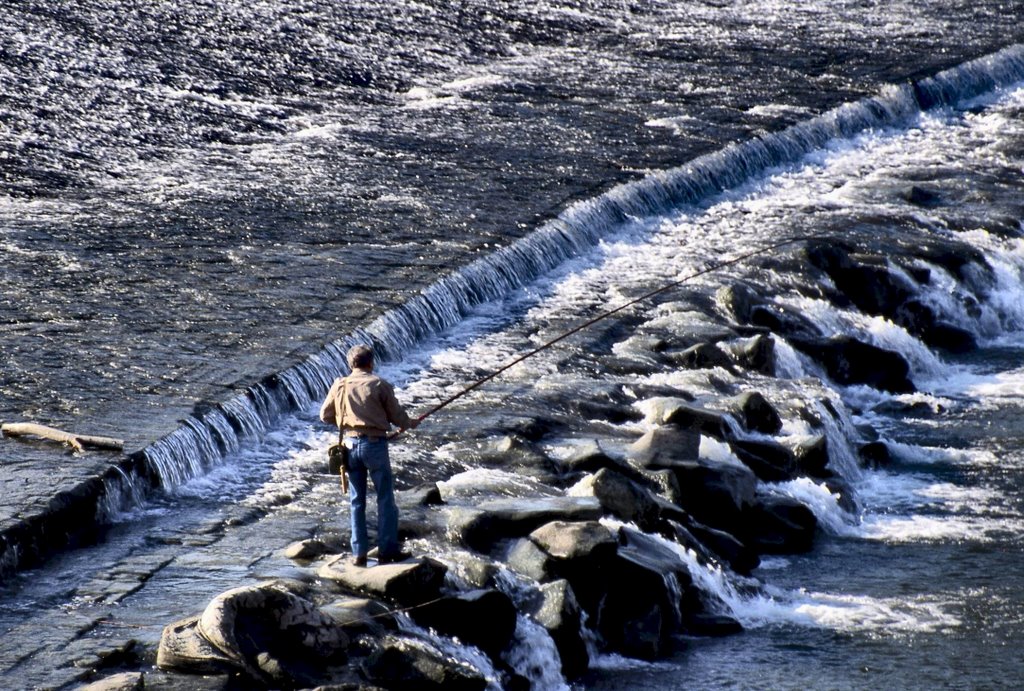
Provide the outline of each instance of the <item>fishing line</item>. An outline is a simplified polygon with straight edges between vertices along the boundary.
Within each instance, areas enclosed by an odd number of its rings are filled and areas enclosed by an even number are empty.
[[[601,313],[518,357],[462,389],[457,393],[437,404],[416,419],[421,422],[502,374],[513,367],[599,322],[638,304],[656,297],[692,280],[762,255],[769,254],[787,246],[823,236],[827,231],[788,238],[750,251],[729,259],[718,262],[673,281],[633,299],[617,307]],[[388,437],[392,440],[405,430],[401,430]]]

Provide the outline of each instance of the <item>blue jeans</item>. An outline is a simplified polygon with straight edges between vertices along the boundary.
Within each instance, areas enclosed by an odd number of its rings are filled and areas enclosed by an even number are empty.
[[[351,539],[352,553],[357,556],[365,556],[369,550],[366,523],[367,475],[372,479],[376,491],[378,527],[378,556],[394,555],[399,552],[397,533],[398,521],[398,512],[394,496],[394,484],[388,449],[387,438],[349,437],[346,442],[351,443],[348,466],[350,484],[351,516]]]

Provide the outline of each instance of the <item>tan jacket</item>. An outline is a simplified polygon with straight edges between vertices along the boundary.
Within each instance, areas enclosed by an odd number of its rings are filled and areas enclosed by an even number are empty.
[[[320,409],[320,419],[325,423],[337,425],[347,431],[374,436],[386,436],[392,423],[402,429],[411,429],[415,424],[398,401],[393,388],[389,383],[368,371],[355,368],[348,377],[336,379]],[[343,420],[339,421],[342,409],[341,392],[347,390],[347,406]]]

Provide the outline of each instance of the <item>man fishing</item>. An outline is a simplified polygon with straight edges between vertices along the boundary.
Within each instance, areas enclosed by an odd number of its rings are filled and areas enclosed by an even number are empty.
[[[394,495],[394,483],[388,448],[388,434],[392,424],[403,430],[416,428],[421,420],[411,418],[397,400],[392,385],[373,373],[374,365],[373,351],[366,345],[357,345],[348,350],[347,359],[352,371],[349,376],[336,379],[320,409],[320,419],[329,424],[336,424],[343,433],[345,446],[349,449],[347,466],[350,483],[352,564],[361,567],[367,566],[368,541],[366,519],[367,475],[372,479],[376,491],[378,522],[378,564],[387,564],[407,560],[412,554],[401,550],[398,541],[398,512]]]

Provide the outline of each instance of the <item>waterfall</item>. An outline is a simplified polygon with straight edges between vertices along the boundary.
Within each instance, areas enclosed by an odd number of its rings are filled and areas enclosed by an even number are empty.
[[[246,439],[259,439],[282,413],[307,410],[324,396],[334,377],[347,371],[344,354],[353,343],[371,343],[381,361],[396,360],[425,339],[458,323],[476,306],[502,296],[596,246],[601,239],[630,221],[658,215],[679,207],[698,206],[770,169],[791,164],[836,140],[849,138],[870,129],[900,127],[925,110],[955,105],[1024,80],[1024,46],[1017,45],[917,81],[885,88],[879,95],[849,103],[781,131],[729,146],[684,164],[617,187],[597,197],[575,203],[534,232],[436,281],[414,298],[378,317],[373,323],[324,346],[319,352],[279,373],[270,376],[234,398],[189,417],[182,426],[140,451],[163,487],[174,487],[207,471]]]

